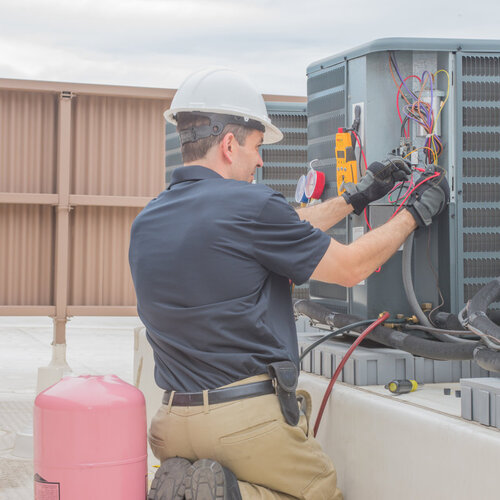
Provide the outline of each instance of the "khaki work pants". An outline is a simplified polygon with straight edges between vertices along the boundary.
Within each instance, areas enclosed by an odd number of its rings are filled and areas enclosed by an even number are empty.
[[[243,500],[303,499],[308,500],[342,500],[342,494],[336,487],[336,471],[330,459],[313,437],[308,417],[302,413],[298,426],[289,426],[282,416],[277,396],[270,394],[262,396],[213,405],[184,407],[180,406],[162,405],[152,420],[149,435],[150,444],[154,454],[161,461],[177,456],[194,461],[201,458],[211,458],[229,469],[237,476]],[[242,380],[231,386],[268,379],[266,374]]]

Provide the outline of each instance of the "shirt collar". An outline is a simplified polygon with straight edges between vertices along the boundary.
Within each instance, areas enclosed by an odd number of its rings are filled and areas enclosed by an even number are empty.
[[[194,165],[188,166],[179,167],[173,171],[169,188],[178,183],[186,181],[193,181],[218,178],[222,179],[223,177],[219,174],[213,170],[199,165]]]

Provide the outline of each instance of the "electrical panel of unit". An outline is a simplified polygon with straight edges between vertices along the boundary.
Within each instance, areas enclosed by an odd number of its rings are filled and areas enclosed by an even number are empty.
[[[306,104],[299,102],[265,102],[268,114],[273,124],[283,132],[283,140],[275,144],[262,145],[261,150],[264,167],[256,170],[255,182],[265,184],[283,195],[291,205],[297,206],[294,198],[297,180],[300,176],[307,173],[307,127]],[[170,183],[172,171],[183,164],[179,137],[174,124],[166,123],[166,154],[165,158],[166,174],[166,185]],[[293,298],[309,298],[309,285],[294,286]]]
[[[307,70],[308,161],[317,160],[316,169],[325,172],[327,183],[323,199],[337,195],[335,135],[340,127],[349,128],[353,122],[355,106],[361,106],[359,137],[368,163],[387,160],[394,154],[405,156],[417,169],[436,163],[445,168],[451,191],[450,206],[429,229],[419,229],[415,234],[412,265],[414,287],[418,300],[457,314],[477,290],[500,273],[500,41],[396,38],[382,39],[311,64]],[[314,281],[309,282],[311,297],[330,304],[335,310],[372,318],[383,310],[409,315],[410,308],[403,292],[401,266],[402,258],[400,250],[379,271],[351,289]],[[400,191],[370,205],[365,215],[352,215],[330,230],[330,235],[343,243],[348,243],[388,220],[397,208]]]

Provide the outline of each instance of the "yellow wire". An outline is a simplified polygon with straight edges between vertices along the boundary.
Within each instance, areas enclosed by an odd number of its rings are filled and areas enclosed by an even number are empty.
[[[434,137],[434,135],[431,135],[431,139],[432,149],[434,155],[434,159],[433,164],[437,164],[437,150],[436,143]]]
[[[434,122],[433,131],[432,129],[432,134],[434,134],[434,130],[437,124],[439,116],[440,116],[441,112],[445,105],[449,97],[450,89],[450,77],[449,73],[445,70],[443,69],[439,69],[433,76],[435,77],[441,72],[445,73],[447,77],[447,92],[445,100],[444,100],[440,106],[440,108],[437,116]]]
[[[431,151],[433,155],[434,161],[435,164],[437,159],[436,154],[436,152],[432,149],[428,147],[424,146],[412,150],[412,151],[403,157],[403,158],[407,158],[409,156],[414,152],[425,149],[427,149]]]

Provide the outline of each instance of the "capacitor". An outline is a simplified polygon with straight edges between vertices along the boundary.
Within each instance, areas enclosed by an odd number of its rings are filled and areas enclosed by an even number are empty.
[[[385,388],[389,390],[391,393],[399,395],[399,394],[403,394],[415,391],[418,387],[418,383],[414,380],[408,379],[395,379],[385,385]]]

